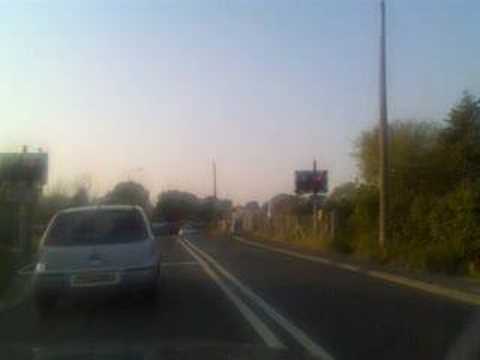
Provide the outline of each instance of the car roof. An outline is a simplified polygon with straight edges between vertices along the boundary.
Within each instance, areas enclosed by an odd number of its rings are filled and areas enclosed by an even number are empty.
[[[132,210],[140,210],[141,212],[141,207],[133,205],[97,205],[95,206],[89,206],[75,207],[69,208],[59,211],[59,213],[72,213],[79,212],[96,211],[117,210],[125,210],[123,211]]]

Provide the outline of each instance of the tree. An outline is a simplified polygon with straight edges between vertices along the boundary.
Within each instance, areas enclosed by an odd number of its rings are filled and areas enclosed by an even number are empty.
[[[347,182],[334,188],[330,195],[326,201],[325,208],[329,210],[335,210],[336,212],[338,221],[341,226],[347,223],[350,216],[352,215],[357,198],[359,187],[353,182]]]
[[[346,201],[353,201],[354,198],[357,190],[357,185],[353,182],[346,182],[334,188],[328,198],[328,201],[333,201],[337,202]]]
[[[446,126],[441,133],[441,145],[444,151],[445,157],[451,169],[450,183],[455,183],[461,181],[471,182],[480,175],[480,100],[474,98],[470,93],[465,92],[460,100],[451,110],[445,122]]]
[[[233,204],[231,200],[227,199],[217,199],[216,202],[216,215],[217,219],[220,218],[229,218],[232,212],[233,208]]]
[[[199,221],[209,223],[227,217],[230,213],[232,209],[232,202],[227,199],[217,199],[211,196],[201,199],[191,193],[174,190],[160,193],[157,200],[154,211],[154,218],[160,221],[179,222],[190,220]]]
[[[90,201],[89,200],[88,190],[84,187],[80,187],[73,196],[71,200],[71,206],[85,206],[89,205]]]
[[[272,216],[293,215],[299,203],[299,198],[296,196],[288,194],[279,194],[275,196],[270,200],[271,210]]]
[[[419,187],[430,191],[432,184],[438,184],[438,176],[443,173],[443,165],[437,158],[443,154],[436,154],[439,135],[439,127],[430,122],[408,121],[396,121],[389,126],[390,179],[391,192],[400,190],[405,191],[411,189],[417,191]],[[354,154],[363,182],[369,185],[378,186],[379,155],[378,150],[378,127],[363,132],[357,140]]]
[[[81,189],[85,189],[87,193],[91,192],[93,182],[92,175],[88,173],[85,173],[78,175],[73,182],[73,185],[77,192]]]
[[[260,208],[260,207],[257,201],[250,201],[246,203],[245,208],[251,210],[259,210]]]
[[[214,197],[210,196],[200,200],[199,202],[198,209],[196,215],[197,219],[201,221],[208,223],[214,222],[216,218],[216,207],[215,209],[216,200]]]
[[[111,192],[107,193],[104,198],[102,202],[106,204],[136,205],[140,206],[148,213],[150,212],[151,208],[149,197],[149,192],[141,184],[131,181],[127,181],[125,182],[121,182],[116,185]]]
[[[46,225],[55,214],[59,211],[67,208],[71,206],[71,199],[66,192],[65,188],[62,186],[52,188],[48,193],[40,196],[35,213],[35,223],[39,224]]]
[[[171,222],[179,222],[194,218],[198,211],[199,204],[199,200],[195,195],[188,192],[184,192],[175,190],[163,192],[158,195],[157,202],[154,209],[154,218],[158,220],[165,220]]]
[[[227,218],[231,214],[233,206],[231,200],[225,199],[218,199],[212,196],[210,196],[205,198],[200,201],[198,210],[197,214],[197,218],[201,221],[209,223],[217,221],[223,218]]]

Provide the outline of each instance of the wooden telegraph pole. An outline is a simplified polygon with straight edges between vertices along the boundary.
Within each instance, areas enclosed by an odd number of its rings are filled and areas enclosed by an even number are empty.
[[[318,190],[316,189],[314,189],[313,194],[313,227],[314,237],[318,236],[317,235],[317,216],[318,208],[317,210],[318,205],[317,203],[318,199],[317,198]],[[313,162],[313,171],[315,177],[317,174],[317,163],[316,158]]]
[[[380,53],[380,108],[379,131],[379,206],[379,246],[383,254],[385,254],[385,244],[387,240],[388,220],[388,173],[389,169],[388,158],[388,129],[387,106],[386,70],[386,45],[385,22],[385,2],[382,0],[380,4],[381,20]]]

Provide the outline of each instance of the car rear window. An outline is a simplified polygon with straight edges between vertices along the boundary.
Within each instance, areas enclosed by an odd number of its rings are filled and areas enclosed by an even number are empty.
[[[46,236],[45,245],[62,246],[73,246],[126,243],[141,241],[147,237],[147,232],[146,225],[140,213],[136,210],[91,210],[66,213],[62,213],[57,215]]]

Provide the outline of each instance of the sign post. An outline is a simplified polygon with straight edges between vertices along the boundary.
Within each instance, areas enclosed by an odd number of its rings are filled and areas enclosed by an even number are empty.
[[[313,230],[314,236],[316,239],[317,233],[317,216],[318,206],[317,201],[318,201],[317,197],[318,189],[315,185],[313,191]],[[314,160],[313,165],[313,177],[317,176],[317,162],[318,161]]]
[[[313,166],[313,170],[303,170],[295,172],[295,190],[298,195],[308,194],[312,194],[312,201],[313,215],[312,223],[313,231],[316,237],[317,231],[317,219],[318,205],[319,199],[318,194],[324,194],[328,192],[328,174],[327,170],[317,170],[317,163],[314,159]]]
[[[32,250],[32,218],[37,201],[42,187],[47,182],[48,155],[42,152],[36,153],[28,153],[25,146],[23,153],[0,153],[0,185],[5,191],[4,196],[5,201],[1,206],[12,208],[7,211],[15,211],[15,217],[16,219],[10,228],[5,230],[3,241],[10,241],[9,245],[16,254],[18,259],[19,265],[29,260]]]

